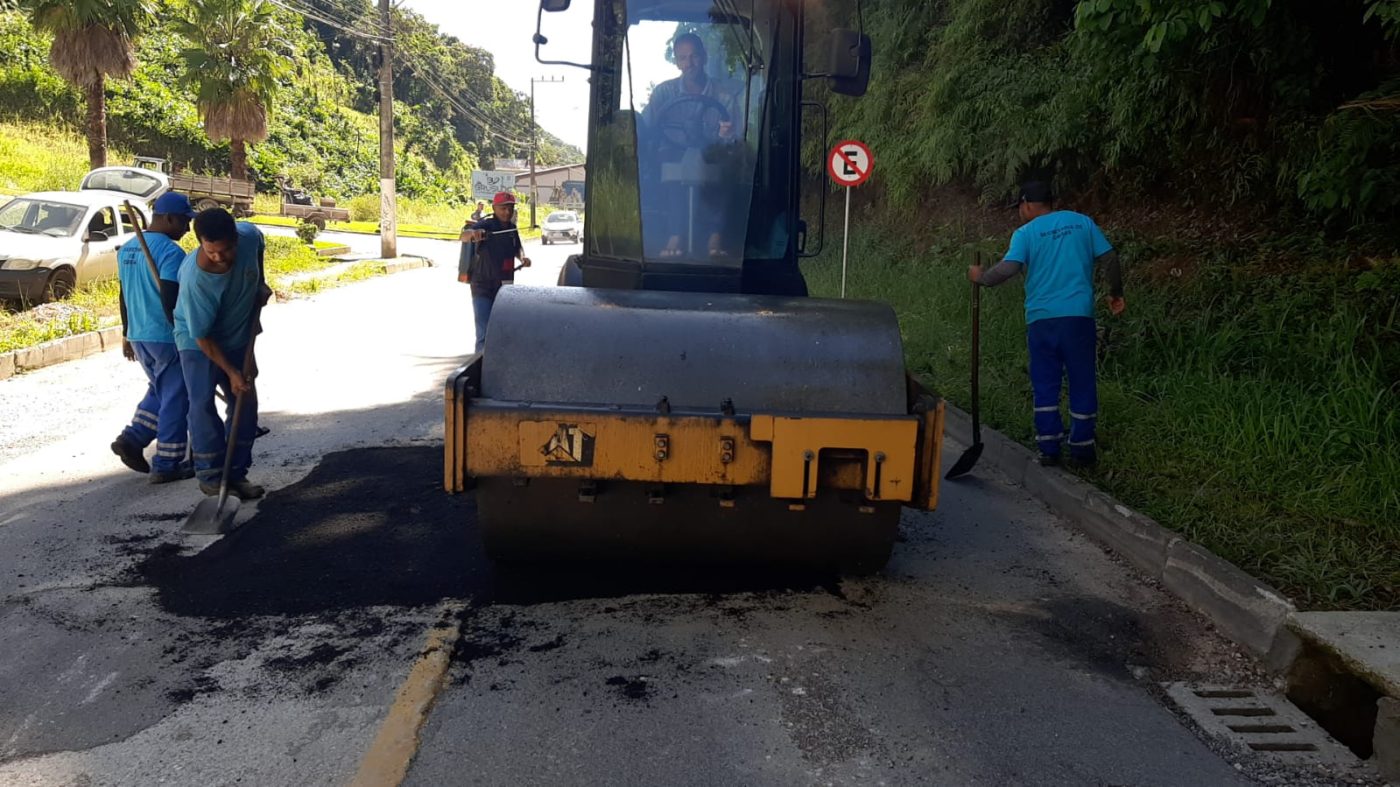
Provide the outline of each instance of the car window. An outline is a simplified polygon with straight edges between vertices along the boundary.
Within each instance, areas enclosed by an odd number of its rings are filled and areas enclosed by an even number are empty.
[[[164,187],[164,181],[158,174],[141,169],[124,167],[92,171],[86,176],[79,187],[83,190],[91,190],[95,189],[121,192],[144,199],[150,198]]]
[[[16,198],[0,209],[0,229],[30,234],[40,233],[59,237],[75,235],[84,213],[83,207],[70,204],[30,198]]]
[[[135,231],[131,223],[130,215],[124,210],[118,210],[120,217],[123,234],[134,234]],[[139,209],[134,211],[140,226],[143,230],[147,228],[146,218]]]
[[[88,225],[89,231],[100,231],[106,233],[110,238],[116,234],[116,225],[112,208],[108,207],[100,207],[93,216]]]
[[[550,214],[547,220],[550,221],[575,221],[577,218],[575,214],[571,212],[555,212]]]

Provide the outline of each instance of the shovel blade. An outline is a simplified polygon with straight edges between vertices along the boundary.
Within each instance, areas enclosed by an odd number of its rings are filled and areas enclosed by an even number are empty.
[[[983,451],[984,443],[978,442],[970,446],[961,456],[953,466],[945,475],[945,479],[953,479],[968,473],[974,468]]]
[[[233,529],[232,525],[241,501],[238,497],[229,496],[221,506],[217,497],[207,497],[199,503],[183,525],[182,532],[186,534],[211,535],[225,534]]]

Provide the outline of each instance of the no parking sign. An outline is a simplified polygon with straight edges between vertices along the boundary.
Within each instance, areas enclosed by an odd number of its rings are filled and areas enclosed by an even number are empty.
[[[833,147],[828,156],[827,169],[828,174],[837,185],[849,188],[861,185],[869,178],[873,167],[873,156],[868,146],[858,140],[844,140]]]
[[[868,146],[858,140],[848,139],[836,144],[829,153],[827,161],[827,173],[836,184],[846,189],[846,201],[843,246],[841,297],[845,297],[850,210],[850,195],[851,189],[862,184],[870,177],[873,167],[873,155]]]

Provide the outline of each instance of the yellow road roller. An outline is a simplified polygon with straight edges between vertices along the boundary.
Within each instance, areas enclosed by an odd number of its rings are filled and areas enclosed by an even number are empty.
[[[504,287],[495,299],[482,354],[472,355],[447,381],[445,395],[445,488],[452,493],[475,489],[479,526],[488,553],[495,559],[739,563],[831,567],[850,574],[876,572],[889,559],[902,506],[932,510],[938,498],[943,402],[906,373],[894,310],[882,303],[810,298],[797,261],[819,252],[822,232],[809,233],[800,193],[803,119],[820,126],[825,107],[803,100],[803,84],[821,79],[837,94],[861,96],[869,79],[870,39],[858,31],[825,27],[810,59],[804,49],[819,16],[803,0],[595,0],[591,63],[573,64],[591,71],[584,247],[564,265],[557,288]],[[569,0],[542,0],[540,16],[568,9]],[[535,36],[538,57],[547,41],[542,29]]]

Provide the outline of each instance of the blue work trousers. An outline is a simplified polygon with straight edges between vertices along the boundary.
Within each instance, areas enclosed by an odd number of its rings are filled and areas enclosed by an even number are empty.
[[[232,425],[235,400],[231,390],[227,374],[200,350],[180,350],[180,359],[189,399],[189,427],[193,448],[194,470],[201,483],[216,484],[222,480],[222,469]],[[257,429],[258,411],[256,390],[246,392],[228,480],[233,483],[246,479],[252,460],[252,448]],[[227,401],[224,418],[219,414],[215,397],[215,390],[222,390]],[[225,349],[226,358],[242,360],[245,348]]]
[[[1071,422],[1068,439],[1071,456],[1087,458],[1094,453],[1097,410],[1096,371],[1096,324],[1089,316],[1039,319],[1028,325],[1029,366],[1033,389],[1034,419],[1039,449],[1046,456],[1059,456],[1065,435],[1064,425],[1060,412],[1060,397],[1063,380],[1068,382]]]
[[[475,327],[475,353],[482,353],[484,349],[486,332],[491,312],[494,302],[494,297],[477,296],[473,295],[472,299]]]
[[[155,439],[158,448],[151,464],[153,473],[168,473],[177,471],[184,462],[187,454],[187,425],[188,401],[179,355],[173,343],[159,342],[130,342],[136,357],[148,380],[146,393],[138,405],[131,424],[123,429],[123,437],[144,449]]]

